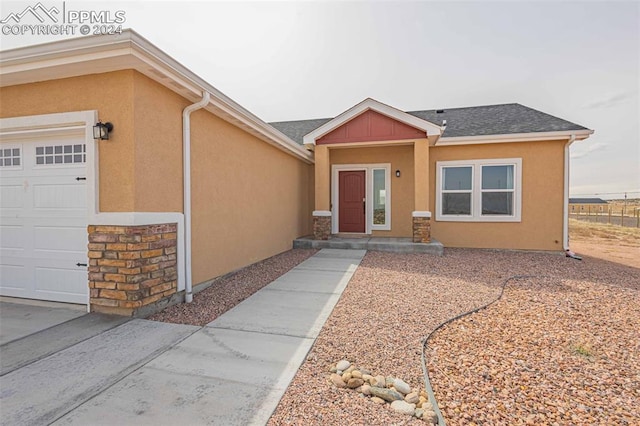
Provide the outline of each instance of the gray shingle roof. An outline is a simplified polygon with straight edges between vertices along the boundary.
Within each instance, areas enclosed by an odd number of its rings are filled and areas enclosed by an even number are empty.
[[[507,104],[446,109],[442,110],[429,110],[406,112],[409,114],[441,126],[444,119],[448,122],[443,137],[478,136],[558,131],[587,130],[587,128],[519,104]],[[298,143],[302,144],[303,136],[331,120],[332,118],[268,123]]]
[[[603,200],[599,198],[569,198],[569,203],[572,204],[608,204],[607,201]]]

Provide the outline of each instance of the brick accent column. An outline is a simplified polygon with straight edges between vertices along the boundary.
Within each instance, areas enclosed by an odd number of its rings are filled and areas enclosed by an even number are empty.
[[[133,316],[141,308],[173,295],[177,290],[177,223],[136,226],[112,226],[92,225],[88,226],[89,242],[89,268],[90,306],[91,311]]]
[[[327,211],[313,211],[313,225],[314,239],[319,240],[328,240],[331,234],[331,212]]]
[[[413,243],[429,243],[431,240],[431,234],[430,223],[431,213],[427,211],[416,211],[412,213],[413,225]]]

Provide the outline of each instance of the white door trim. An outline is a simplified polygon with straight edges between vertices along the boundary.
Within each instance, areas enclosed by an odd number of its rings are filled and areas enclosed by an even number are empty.
[[[391,180],[390,176],[391,168],[391,163],[368,163],[366,164],[336,164],[332,165],[331,181],[332,221],[332,234],[339,234],[339,172],[344,171],[365,171],[365,194],[366,204],[365,227],[365,234],[371,234],[373,230],[391,230]],[[373,169],[386,169],[386,175],[385,181],[386,189],[386,206],[387,204],[386,219],[387,223],[383,226],[373,226]]]

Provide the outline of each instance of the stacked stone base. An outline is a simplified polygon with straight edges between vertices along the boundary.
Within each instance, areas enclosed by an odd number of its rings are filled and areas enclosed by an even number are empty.
[[[145,316],[159,309],[153,309],[153,304],[166,305],[168,300],[176,298],[177,286],[177,223],[136,226],[114,226],[92,225],[88,226],[89,242],[89,266],[90,308],[92,312],[99,312],[130,316]]]
[[[313,231],[314,239],[319,240],[328,240],[331,234],[331,216],[321,216],[313,215]]]
[[[413,216],[413,243],[429,243],[431,240],[431,236],[430,217],[417,217]]]

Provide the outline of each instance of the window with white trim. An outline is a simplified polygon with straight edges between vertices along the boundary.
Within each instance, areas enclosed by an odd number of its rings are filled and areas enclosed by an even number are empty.
[[[0,148],[0,167],[5,168],[18,168],[21,164],[21,151],[20,147],[11,147],[7,148]]]
[[[447,221],[508,222],[519,222],[521,218],[521,157],[510,159],[493,159],[437,162],[436,195],[436,220]]]
[[[86,162],[86,144],[66,144],[64,145],[59,145],[37,146],[35,159],[38,166],[43,165],[76,164]]]

